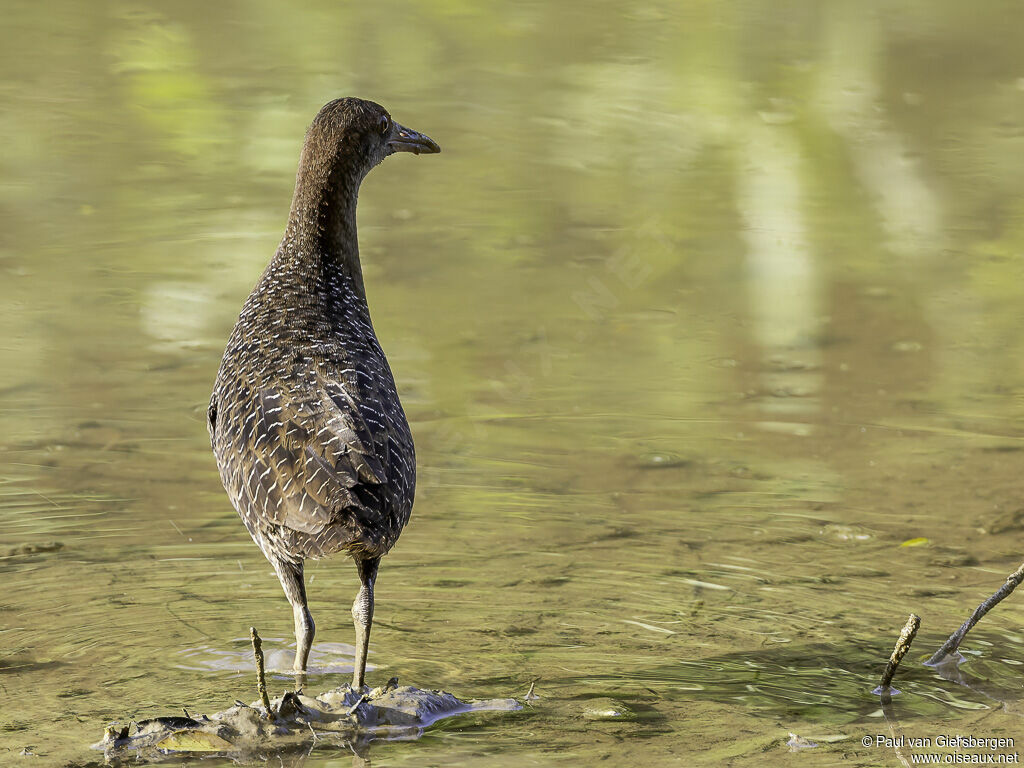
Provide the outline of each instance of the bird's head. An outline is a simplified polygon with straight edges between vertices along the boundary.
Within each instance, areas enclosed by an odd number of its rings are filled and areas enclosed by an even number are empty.
[[[396,123],[385,108],[373,102],[354,98],[341,98],[326,104],[315,117],[307,132],[303,155],[303,165],[316,165],[329,172],[358,181],[386,157],[397,152],[430,153],[440,152],[440,148],[430,137]]]

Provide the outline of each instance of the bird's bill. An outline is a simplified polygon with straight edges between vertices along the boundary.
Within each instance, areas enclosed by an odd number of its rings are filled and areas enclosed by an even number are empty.
[[[427,136],[394,122],[393,128],[387,144],[390,154],[403,151],[419,154],[424,153],[428,154],[441,152],[439,145]]]

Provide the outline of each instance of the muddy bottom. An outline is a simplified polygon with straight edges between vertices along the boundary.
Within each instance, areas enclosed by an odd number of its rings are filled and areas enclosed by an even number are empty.
[[[1024,536],[1024,2],[699,2],[423,3],[323,3],[297,14],[291,3],[89,2],[5,3],[0,35],[0,307],[0,766],[103,765],[103,754],[89,749],[109,723],[189,713],[188,721],[127,732],[129,762],[179,731],[205,732],[210,753],[162,749],[208,768],[230,768],[244,743],[279,767],[276,727],[250,707],[208,724],[254,690],[247,624],[264,630],[271,691],[292,690],[293,616],[276,576],[225,497],[204,423],[213,380],[240,307],[283,236],[303,133],[316,109],[338,95],[370,97],[444,146],[438,158],[392,157],[367,178],[359,197],[360,256],[369,304],[417,444],[417,500],[408,528],[379,568],[368,673],[374,686],[394,677],[480,701],[536,690],[541,697],[516,714],[467,711],[424,728],[414,713],[409,742],[382,729],[372,746],[375,768],[638,765],[823,768],[900,763],[873,739],[890,731],[872,691],[909,613],[923,625],[895,681],[893,708],[909,738],[1019,736],[1024,730],[1024,588],[1008,598],[969,635],[955,682],[921,663],[1021,563]],[[360,585],[352,561],[339,556],[304,566],[315,633],[307,690],[326,692],[352,679],[352,602]],[[343,695],[330,707],[300,698],[284,739],[309,768],[338,768],[350,725]]]

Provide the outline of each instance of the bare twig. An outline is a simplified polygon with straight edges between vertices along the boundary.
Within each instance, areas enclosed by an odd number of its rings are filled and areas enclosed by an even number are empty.
[[[258,691],[265,709],[267,718],[271,718],[273,715],[266,685],[264,663],[264,658],[262,650],[262,642],[254,626],[250,628],[250,633],[254,654],[256,666]]]
[[[891,681],[901,661],[909,650],[915,636],[920,627],[921,621],[917,615],[911,614],[902,630],[887,664],[879,685],[873,693],[880,694],[883,714],[887,722],[893,741],[896,756],[904,768],[910,768],[911,763],[910,756],[903,750],[904,741],[901,727],[892,706],[892,695],[894,691],[891,687]]]
[[[975,609],[974,613],[963,623],[959,629],[950,636],[942,647],[925,663],[930,666],[938,665],[950,654],[955,653],[969,631],[996,605],[1011,593],[1024,579],[1024,563],[1008,577],[1002,587]]]
[[[361,705],[369,700],[369,694],[362,694],[360,698],[356,702],[348,711],[348,715],[354,715],[358,709]]]
[[[920,617],[915,614],[911,614],[901,632],[885,669],[876,692],[884,694],[889,692],[892,679],[901,661],[908,651],[921,623]]]

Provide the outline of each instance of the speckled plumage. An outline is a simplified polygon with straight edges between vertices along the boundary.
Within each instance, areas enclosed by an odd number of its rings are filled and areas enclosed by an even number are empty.
[[[209,405],[209,431],[224,487],[254,540],[276,569],[296,613],[297,667],[305,668],[299,614],[305,614],[311,643],[313,622],[305,607],[302,561],[345,551],[373,572],[369,574],[370,608],[377,561],[393,547],[411,514],[415,485],[415,454],[410,430],[386,359],[372,328],[359,262],[355,215],[359,183],[371,168],[394,151],[439,152],[432,140],[393,123],[382,106],[355,99],[340,99],[322,108],[306,134],[287,230],[279,248],[245,303],[227,345]]]
[[[415,483],[415,457],[411,433],[386,359],[374,334],[364,296],[350,276],[332,270],[322,255],[293,253],[287,247],[279,251],[244,306],[227,346],[211,402],[211,436],[225,488],[255,541],[269,558],[296,562],[345,550],[380,557],[392,547],[411,514]]]

